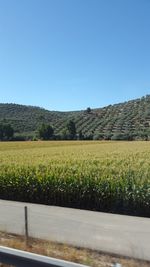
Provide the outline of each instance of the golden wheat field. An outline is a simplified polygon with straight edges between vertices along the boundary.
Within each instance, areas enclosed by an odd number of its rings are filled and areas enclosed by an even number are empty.
[[[51,205],[55,205],[96,210],[146,216],[150,217],[150,142],[137,142],[83,141],[40,141],[36,142],[0,142],[0,198],[22,201],[26,201]]]

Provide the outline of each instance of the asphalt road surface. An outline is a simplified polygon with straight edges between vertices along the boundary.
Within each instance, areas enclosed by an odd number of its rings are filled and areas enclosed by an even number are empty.
[[[25,232],[24,206],[28,206],[28,218],[29,234],[30,236],[47,240],[59,242],[92,249],[131,257],[150,261],[150,219],[137,217],[118,215],[74,209],[49,206],[25,203],[0,200],[0,231],[5,231],[11,233],[19,234],[23,235]]]

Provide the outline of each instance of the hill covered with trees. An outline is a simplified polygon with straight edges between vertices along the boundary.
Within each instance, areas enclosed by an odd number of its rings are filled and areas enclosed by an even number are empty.
[[[75,126],[74,132],[76,133],[76,139],[92,139],[96,140],[100,139],[111,140],[136,140],[140,139],[145,140],[150,140],[150,95],[134,100],[129,101],[122,103],[107,106],[103,108],[92,109],[89,107],[85,110],[80,111],[66,112],[49,111],[38,107],[27,106],[14,104],[0,104],[0,124],[4,124],[11,125],[15,133],[15,139],[32,139],[36,138],[38,129],[42,127],[42,125],[49,125],[53,128],[54,134],[56,139],[68,139],[68,135],[67,132],[69,128],[69,124],[74,123],[73,127]]]

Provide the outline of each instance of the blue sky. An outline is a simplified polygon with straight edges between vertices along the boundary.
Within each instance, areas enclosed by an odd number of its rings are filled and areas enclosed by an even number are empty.
[[[40,106],[52,110],[72,110],[83,109],[89,107],[100,107],[120,102],[150,94],[150,0],[21,0],[0,0],[0,102],[15,103]]]

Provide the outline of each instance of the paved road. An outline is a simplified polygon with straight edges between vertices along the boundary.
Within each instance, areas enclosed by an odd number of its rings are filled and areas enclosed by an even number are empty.
[[[81,247],[84,247],[110,253],[116,253],[122,255],[141,259],[150,260],[150,219],[145,218],[108,214],[104,213],[73,209],[50,206],[32,204],[0,200],[0,231],[4,231],[19,234],[24,234],[24,206],[28,205],[29,225],[29,232],[30,236],[43,239],[65,243]]]

